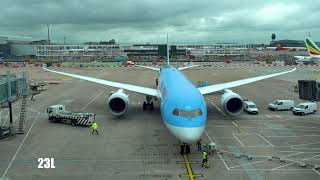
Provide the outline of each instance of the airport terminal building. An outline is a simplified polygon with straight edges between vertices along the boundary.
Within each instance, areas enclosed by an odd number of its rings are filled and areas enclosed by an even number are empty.
[[[110,60],[115,59],[118,57],[125,56],[129,58],[140,59],[146,58],[165,57],[167,52],[167,45],[163,44],[134,44],[130,45],[36,45],[36,56],[38,59],[49,58],[53,58],[57,60],[76,60],[74,59],[83,60],[96,60]],[[192,55],[195,57],[224,56],[244,56],[249,54],[250,47],[247,45],[227,44],[208,44],[188,45],[169,45],[170,57],[182,57]]]
[[[15,61],[37,60],[41,61],[43,60],[58,61],[121,61],[127,59],[131,59],[135,61],[150,61],[164,59],[167,53],[167,44],[117,44],[113,43],[109,44],[103,43],[65,44],[51,44],[46,40],[34,41],[27,39],[16,39],[8,37],[0,37],[0,57],[1,57]],[[195,59],[212,59],[223,56],[232,56],[243,57],[249,55],[250,51],[250,45],[242,44],[171,44],[169,48],[170,57],[174,59],[184,59],[188,58]]]

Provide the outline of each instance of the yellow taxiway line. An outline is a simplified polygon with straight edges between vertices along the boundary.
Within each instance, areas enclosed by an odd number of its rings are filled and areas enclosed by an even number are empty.
[[[239,129],[242,134],[246,134],[248,133],[237,124],[233,121],[232,122],[232,123],[235,127]]]

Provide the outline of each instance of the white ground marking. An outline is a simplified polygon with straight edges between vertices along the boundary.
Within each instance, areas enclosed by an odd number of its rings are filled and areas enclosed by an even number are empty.
[[[260,171],[278,171],[276,170],[280,171],[278,170],[285,171],[283,170],[290,171],[309,171],[312,169],[273,169],[275,170],[269,169],[245,169],[247,172],[247,170],[251,170],[255,171],[259,170]],[[229,169],[232,170],[236,170],[243,171],[244,169]]]
[[[97,94],[94,98],[91,98],[91,102],[90,100],[81,110],[82,111],[90,104],[98,97],[105,91],[103,90],[101,90],[101,92]]]
[[[35,110],[31,108],[26,108],[32,111],[37,113],[41,113],[41,114],[45,112],[42,112]]]
[[[272,118],[272,115],[264,115],[268,118]]]
[[[266,130],[282,130],[282,128],[266,128],[255,126],[257,127],[253,126],[242,126],[240,127],[248,129],[251,128]],[[318,130],[317,129],[311,130],[313,129],[303,129],[301,128],[297,129],[289,128],[290,130],[297,131],[313,132],[316,132],[314,131],[318,132]],[[209,127],[229,127],[233,125],[214,125],[210,124],[212,125],[206,125]],[[269,136],[267,137],[271,137],[273,136]],[[275,137],[277,137],[276,135]]]
[[[219,156],[222,161],[227,169],[228,170],[230,170],[230,168],[229,168],[224,160],[220,154],[219,152],[218,154]],[[204,131],[206,135],[210,141],[212,144],[213,142],[210,137],[206,131],[205,129]]]
[[[249,163],[243,164],[236,166],[228,167],[231,169],[239,167],[242,167],[248,165],[255,164],[266,161],[267,160],[259,160],[261,161],[257,161]]]
[[[283,138],[297,137],[315,137],[320,136],[320,134],[318,135],[301,135],[287,136],[269,136],[267,137],[276,138],[276,137]]]
[[[271,143],[266,139],[259,133],[255,133],[259,136],[271,146],[275,146]]]
[[[309,143],[296,145],[292,145],[292,147],[297,146],[311,145],[316,144],[320,144],[320,142],[317,142],[313,143]]]
[[[0,123],[1,125],[2,117],[2,110],[0,113]]]
[[[230,169],[238,167],[247,166],[245,165],[255,164],[266,161],[267,159],[263,160],[257,161],[250,163],[243,164],[236,166],[230,167]],[[287,157],[299,154],[303,153],[301,152],[299,152],[297,153],[284,156],[281,157]]]
[[[234,133],[232,133],[232,134],[236,140],[240,143],[242,147],[245,147],[245,145],[236,137]]]
[[[38,114],[33,122],[26,135],[23,139],[21,143],[13,157],[4,173],[3,173],[2,178],[3,180],[5,176],[12,164],[20,150],[25,141],[34,125],[36,122],[40,114],[39,112]]]
[[[274,168],[271,170],[274,170],[279,169],[284,167],[289,166],[296,163],[303,163],[301,162],[289,159],[284,159],[289,161],[293,162],[282,166],[276,167],[278,168]],[[309,158],[302,159],[302,161],[303,161],[315,158],[316,157],[320,156],[320,155],[317,155],[313,156]],[[300,153],[302,153],[301,151]]]

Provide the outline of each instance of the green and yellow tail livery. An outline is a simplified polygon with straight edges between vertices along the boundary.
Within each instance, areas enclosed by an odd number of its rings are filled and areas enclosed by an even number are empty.
[[[306,38],[305,43],[308,51],[311,56],[320,56],[320,50],[318,46],[309,38]]]

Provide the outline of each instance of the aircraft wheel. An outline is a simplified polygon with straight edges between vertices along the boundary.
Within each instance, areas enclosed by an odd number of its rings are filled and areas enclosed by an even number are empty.
[[[185,148],[186,146],[186,154],[190,154],[190,145],[186,145]]]
[[[150,109],[151,111],[154,110],[154,103],[152,101],[150,104]]]
[[[184,154],[184,148],[185,150],[184,145],[181,144],[180,147],[180,153],[181,155]]]
[[[145,101],[143,104],[143,110],[146,110],[147,109],[147,105]]]

